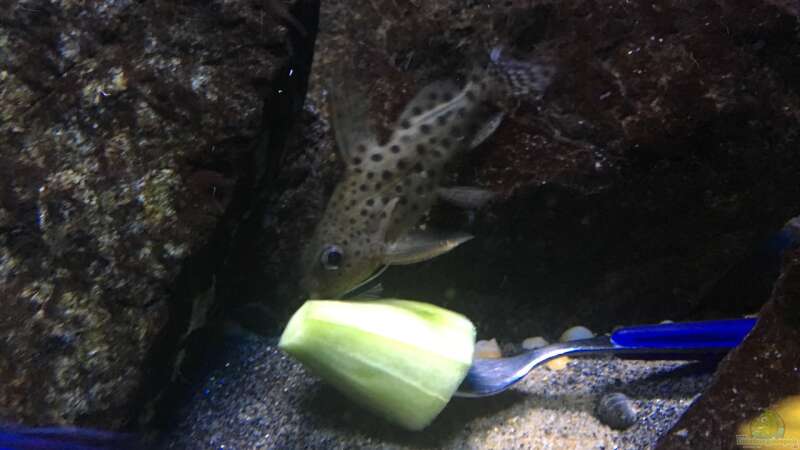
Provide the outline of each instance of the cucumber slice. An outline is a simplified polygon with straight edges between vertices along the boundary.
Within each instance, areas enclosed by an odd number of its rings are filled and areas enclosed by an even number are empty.
[[[385,300],[366,302],[351,302],[327,300],[308,300],[291,318],[280,340],[279,347],[301,362],[314,373],[359,404],[408,429],[419,430],[425,427],[441,412],[465,377],[472,362],[475,338],[475,326],[464,316],[430,304],[404,300]]]

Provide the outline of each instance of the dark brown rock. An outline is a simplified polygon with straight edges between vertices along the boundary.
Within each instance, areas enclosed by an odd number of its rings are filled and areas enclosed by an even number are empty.
[[[747,420],[752,420],[769,407],[790,396],[796,396],[800,391],[800,250],[788,256],[786,268],[777,283],[771,299],[761,310],[757,324],[743,343],[723,360],[711,385],[678,422],[660,441],[657,448],[661,449],[696,448],[719,449],[736,448],[736,439],[740,425]]]
[[[0,420],[32,424],[87,424],[99,427],[119,427],[138,414],[147,398],[145,380],[175,352],[175,337],[187,331],[194,285],[210,283],[210,274],[190,265],[197,283],[178,284],[177,277],[187,260],[204,248],[221,219],[230,220],[243,212],[243,206],[231,201],[237,189],[253,189],[259,167],[254,167],[251,141],[262,131],[263,100],[288,58],[287,29],[280,25],[279,2],[201,3],[149,2],[22,2],[0,1],[0,304]]]

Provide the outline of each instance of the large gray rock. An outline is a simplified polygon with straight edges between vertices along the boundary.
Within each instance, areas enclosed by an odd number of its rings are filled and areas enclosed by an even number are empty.
[[[287,29],[280,24],[284,5],[279,2],[224,2],[194,3],[118,1],[60,2],[3,0],[0,4],[0,309],[0,420],[38,424],[84,424],[116,428],[141,412],[142,404],[154,392],[145,381],[171,364],[179,335],[188,331],[192,297],[210,284],[210,261],[185,265],[201,249],[205,258],[215,257],[206,244],[216,227],[243,213],[242,201],[231,202],[235,192],[256,188],[255,180],[264,169],[254,164],[252,140],[262,132],[263,102],[288,60]],[[178,279],[181,269],[190,273]],[[273,103],[265,108],[280,111]]]

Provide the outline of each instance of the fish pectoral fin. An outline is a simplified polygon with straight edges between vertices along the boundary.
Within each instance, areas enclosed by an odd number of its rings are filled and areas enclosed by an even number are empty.
[[[398,120],[398,128],[403,129],[404,121],[411,125],[417,123],[424,114],[424,112],[432,110],[437,106],[455,97],[459,92],[459,88],[455,83],[448,81],[436,81],[424,87],[407,105],[401,114]]]
[[[474,149],[482,143],[492,135],[500,125],[504,117],[504,112],[500,111],[493,114],[488,117],[485,122],[483,122],[471,139],[469,148]]]
[[[479,188],[459,186],[453,187],[442,187],[437,189],[436,193],[439,198],[444,201],[464,209],[481,209],[498,196],[497,194],[491,191]]]
[[[386,253],[384,257],[384,263],[391,265],[401,265],[412,264],[425,261],[436,257],[450,251],[473,238],[470,234],[458,232],[445,234],[434,232],[412,231],[387,246]]]
[[[369,120],[369,103],[367,95],[361,90],[356,88],[352,78],[343,74],[338,74],[337,79],[328,81],[328,106],[329,114],[340,155],[347,165],[350,166],[357,153],[357,148],[362,145],[368,148],[377,144],[377,138]]]

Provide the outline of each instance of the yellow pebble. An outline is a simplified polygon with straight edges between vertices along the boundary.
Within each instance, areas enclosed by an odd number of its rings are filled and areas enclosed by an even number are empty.
[[[480,340],[475,343],[474,358],[486,359],[490,359],[501,358],[502,354],[499,346],[495,338],[488,340]]]
[[[551,370],[556,371],[562,370],[567,367],[567,364],[570,360],[570,358],[566,356],[562,356],[549,361],[545,364],[547,368]]]

